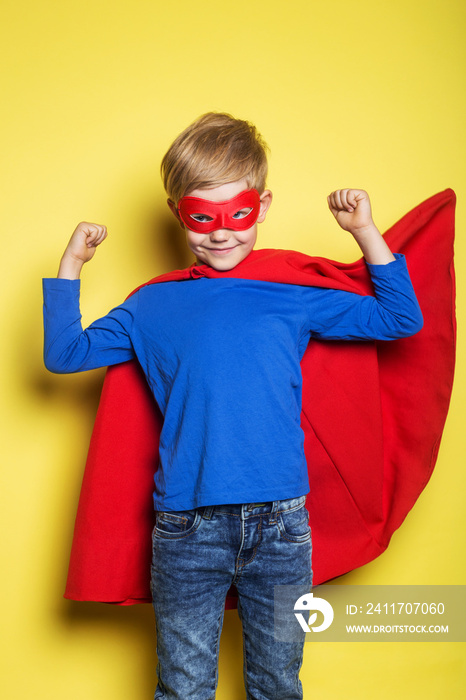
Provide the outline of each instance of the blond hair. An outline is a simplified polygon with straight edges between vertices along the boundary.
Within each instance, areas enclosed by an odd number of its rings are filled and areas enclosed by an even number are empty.
[[[209,112],[198,118],[176,138],[163,158],[161,165],[161,173],[165,189],[170,199],[176,204],[182,196],[193,190],[212,188],[230,182],[246,179],[248,187],[257,189],[260,194],[264,191],[267,177],[267,145],[253,124],[236,118],[226,113]]]

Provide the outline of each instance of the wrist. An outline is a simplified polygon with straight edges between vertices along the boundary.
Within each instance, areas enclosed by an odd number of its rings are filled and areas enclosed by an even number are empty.
[[[375,240],[382,236],[379,230],[373,222],[372,223],[350,230],[351,234],[355,239],[358,243],[368,241]]]
[[[61,279],[79,279],[83,265],[83,261],[78,259],[66,252],[65,252],[61,259],[58,272],[57,277]]]
[[[366,227],[362,227],[352,234],[359,246],[367,263],[378,265],[383,265],[394,261],[395,258],[377,227],[373,223]]]

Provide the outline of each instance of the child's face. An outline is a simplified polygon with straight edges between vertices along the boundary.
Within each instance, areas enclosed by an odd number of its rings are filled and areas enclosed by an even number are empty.
[[[253,249],[257,236],[257,224],[263,222],[271,202],[272,196],[271,191],[265,190],[260,197],[259,214],[257,220],[251,227],[244,230],[235,230],[227,228],[218,229],[205,234],[193,231],[184,225],[188,247],[194,254],[198,262],[207,264],[217,270],[224,271],[232,269],[244,259]],[[209,189],[198,189],[187,193],[187,195],[215,202],[222,202],[232,199],[245,190],[249,189],[244,179]],[[241,216],[247,214],[247,209],[237,213]],[[176,212],[174,205],[170,207]]]

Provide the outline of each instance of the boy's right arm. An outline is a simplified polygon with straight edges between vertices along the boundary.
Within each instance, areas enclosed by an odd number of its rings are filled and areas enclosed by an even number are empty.
[[[61,260],[57,278],[43,279],[44,307],[44,363],[51,372],[64,373],[82,371],[124,362],[134,357],[130,334],[137,306],[137,299],[133,297],[127,302],[83,330],[79,305],[80,285],[79,279],[83,265],[93,258],[97,247],[107,236],[106,226],[82,222],[76,228],[66,248]]]

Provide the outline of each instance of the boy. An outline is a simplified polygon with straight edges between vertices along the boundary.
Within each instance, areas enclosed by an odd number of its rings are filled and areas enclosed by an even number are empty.
[[[302,662],[304,634],[299,628],[294,642],[273,641],[273,597],[275,585],[296,585],[305,593],[312,587],[311,535],[305,501],[309,488],[300,421],[301,395],[300,361],[310,339],[394,339],[417,333],[423,322],[402,255],[394,257],[372,221],[369,197],[363,190],[339,190],[328,196],[328,205],[341,227],[351,233],[361,249],[372,276],[376,297],[362,296],[343,291],[237,278],[229,274],[212,280],[202,275],[203,265],[225,274],[246,264],[254,248],[258,224],[264,221],[273,196],[265,186],[267,170],[266,146],[252,125],[225,114],[208,114],[195,121],[173,143],[161,163],[170,208],[185,230],[187,243],[197,260],[189,280],[145,286],[85,331],[80,326],[78,281],[83,264],[90,260],[107,235],[106,227],[82,222],[74,232],[61,261],[57,280],[45,280],[45,363],[52,372],[73,372],[119,363],[137,357],[164,418],[154,492],[156,523],[153,534],[152,592],[157,628],[158,680],[155,698],[205,700],[216,697],[218,649],[226,594],[232,583],[238,590],[238,611],[243,624],[245,686],[248,698],[258,700],[293,700],[303,697],[299,673]]]

